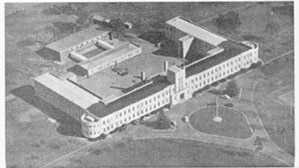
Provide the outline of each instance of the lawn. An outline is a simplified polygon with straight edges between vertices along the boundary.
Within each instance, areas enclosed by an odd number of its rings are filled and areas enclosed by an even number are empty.
[[[238,11],[239,17],[240,17],[241,25],[237,28],[235,32],[230,33],[224,32],[216,27],[213,20],[203,23],[202,25],[223,35],[231,38],[235,40],[245,40],[254,41],[258,43],[260,48],[259,55],[264,61],[269,60],[274,57],[284,53],[288,51],[293,50],[294,46],[294,15],[290,12],[283,12],[286,11],[292,11],[292,3],[276,2],[278,3],[259,3],[258,5],[247,8],[243,10]]]
[[[246,120],[242,114],[238,111],[234,110],[230,108],[220,106],[218,109],[219,116],[222,118],[222,122],[216,122],[212,119],[215,117],[216,111],[216,106],[212,107],[208,107],[200,110],[190,115],[190,123],[193,127],[199,131],[204,133],[222,136],[238,138],[244,139],[252,137],[252,133],[248,124]]]
[[[13,99],[6,103],[6,130],[5,134],[6,144],[6,163],[8,168],[20,168],[39,167],[47,163],[56,159],[60,156],[64,155],[86,144],[72,133],[72,127],[77,127],[77,124],[70,124],[73,120],[69,118],[69,122],[66,117],[57,113],[61,111],[50,106],[44,106],[44,109],[53,115],[56,113],[57,117],[52,117],[59,121],[59,117],[64,120],[65,124],[52,123],[45,114],[44,114],[38,109],[33,107],[27,103],[20,99]]]
[[[174,167],[178,166],[181,167],[206,167],[204,166],[215,167],[219,166],[224,167],[234,166],[241,167],[253,167],[257,166],[261,167],[272,166],[270,167],[279,166],[285,166],[275,160],[262,154],[258,156],[252,151],[230,147],[223,146],[195,141],[176,139],[150,139],[146,140],[132,140],[124,142],[120,142],[112,146],[108,146],[94,147],[92,152],[81,158],[74,158],[62,163],[66,168],[101,167],[111,166],[113,167],[117,166],[126,167],[163,167],[167,166]],[[56,164],[58,167],[60,164]]]
[[[290,101],[294,100],[294,67],[293,69],[294,64],[293,59],[294,55],[290,54],[289,56],[283,57],[263,67],[262,68],[262,72],[266,75],[265,79],[260,81],[255,91],[254,97],[255,101],[254,102],[258,112],[268,133],[273,141],[288,152],[294,156],[294,114],[292,114],[292,110],[294,111],[292,102]]]

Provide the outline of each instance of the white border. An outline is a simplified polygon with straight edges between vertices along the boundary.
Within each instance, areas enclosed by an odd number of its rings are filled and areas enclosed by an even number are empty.
[[[5,156],[5,26],[4,28],[5,22],[5,3],[27,3],[27,0],[20,0],[16,1],[10,0],[5,0],[0,3],[0,18],[1,22],[0,27],[1,33],[0,35],[2,44],[0,47],[0,51],[2,51],[0,63],[0,71],[2,72],[0,76],[1,84],[0,83],[1,88],[0,93],[1,91],[1,105],[0,112],[1,110],[0,119],[0,146],[0,167],[6,167]],[[297,142],[299,134],[298,126],[299,118],[299,114],[296,114],[299,108],[297,101],[298,93],[298,88],[297,84],[299,79],[295,73],[295,102],[294,100],[295,106],[295,162],[295,167],[299,166],[298,162],[299,148]],[[298,26],[298,22],[297,17],[299,13],[298,8],[298,2],[295,1],[294,4],[294,26],[295,44],[294,49],[295,47],[295,53],[297,53],[298,41],[297,31]],[[94,0],[89,0],[89,2],[161,2],[161,0],[142,1],[142,0],[137,1],[135,0],[100,0],[102,1]],[[29,3],[35,3],[46,2],[50,3],[57,2],[67,2],[60,0],[44,0],[36,1],[38,0],[33,0]],[[171,1],[167,0],[164,0],[164,2],[199,2],[196,0],[188,0],[190,1],[182,0],[175,0]],[[299,60],[295,57],[295,72],[299,72],[298,65]],[[229,0],[232,2],[241,2],[244,0]],[[82,2],[82,0],[71,0],[71,2]],[[211,2],[214,0],[204,0],[200,2]],[[280,2],[277,0],[263,0],[267,2],[273,1]],[[222,2],[226,2],[223,0],[216,0]],[[251,2],[255,2],[250,0],[245,1],[246,2],[250,1]],[[288,1],[286,0],[280,0],[283,1]]]

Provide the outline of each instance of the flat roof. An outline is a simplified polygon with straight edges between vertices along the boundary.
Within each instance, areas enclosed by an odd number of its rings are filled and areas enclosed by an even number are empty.
[[[251,48],[241,43],[239,43],[229,40],[230,41],[226,41],[219,44],[219,48],[220,47],[224,48],[224,51],[217,54],[213,56],[207,58],[192,65],[186,67],[186,78],[195,74],[197,74],[206,70],[221,63],[242,53],[250,49]]]
[[[96,116],[101,118],[121,109],[122,109],[143,99],[152,95],[164,89],[170,85],[172,84],[167,81],[167,80],[166,76],[162,76],[158,75],[151,79],[153,83],[134,91],[106,105],[100,102],[92,105],[88,108],[89,112],[90,112]]]
[[[227,39],[209,31],[199,26],[194,24],[188,20],[179,16],[177,17],[176,17],[167,21],[166,23],[176,28],[177,29],[181,30],[181,31],[191,35],[201,40],[211,44],[215,46],[217,46],[221,43],[225,41],[227,41]]]
[[[74,46],[78,44],[91,39],[98,36],[109,32],[110,31],[98,30],[99,29],[95,26],[92,26],[88,28],[75,33],[65,37],[46,46],[46,48],[48,48],[56,51],[61,52]]]
[[[79,64],[81,66],[87,69],[90,69],[98,66],[104,64],[104,63],[115,59],[123,55],[124,54],[129,52],[139,47],[131,43],[124,43],[123,45],[117,48],[108,50],[101,53],[96,56],[95,56],[88,60]]]
[[[150,43],[141,39],[135,39],[133,42],[142,47],[143,51],[140,55],[131,58],[119,63],[116,67],[122,69],[127,69],[129,73],[128,75],[122,76],[111,70],[111,68],[107,68],[99,72],[98,72],[87,78],[82,79],[78,79],[78,84],[105,100],[109,99],[113,97],[118,97],[122,95],[133,87],[133,86],[141,81],[141,72],[145,72],[145,75],[148,77],[154,76],[160,73],[164,72],[164,61],[169,61],[169,68],[173,65],[179,65],[185,62],[182,58],[164,56],[156,52],[160,50],[155,47]]]
[[[98,102],[101,100],[96,97],[82,89],[74,84],[67,80],[61,80],[52,74],[48,73],[39,76],[35,78],[35,82],[36,81],[46,86],[53,91],[62,96],[68,100],[79,106],[84,109],[86,109],[93,104]]]

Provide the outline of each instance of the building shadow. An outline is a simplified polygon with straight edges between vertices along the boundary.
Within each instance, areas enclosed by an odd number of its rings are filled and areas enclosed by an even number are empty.
[[[174,42],[169,40],[164,42],[160,45],[160,49],[152,53],[155,55],[159,56],[174,57],[178,57],[178,53],[177,44]]]
[[[81,77],[87,76],[87,72],[85,70],[85,73],[81,67],[80,69],[80,66],[76,64],[76,65],[73,66],[67,69],[68,72],[72,72],[78,76]]]
[[[57,61],[59,61],[59,59],[50,53],[52,52],[50,51],[45,47],[42,48],[36,51],[36,55],[37,54],[41,57],[46,60]]]
[[[115,89],[117,89],[123,91],[125,88],[126,90],[126,88],[115,86],[110,86],[110,88]]]
[[[66,113],[55,107],[54,106],[35,95],[35,91],[33,86],[29,85],[25,85],[11,91],[10,93],[17,97],[21,99],[40,110],[42,112],[51,118],[55,119],[59,124],[57,131],[60,134],[67,136],[79,137],[83,137],[81,130],[81,123],[70,116]]]
[[[160,31],[149,31],[147,32],[146,32],[140,35],[139,38],[140,38],[149,42],[153,44],[155,44],[165,41],[167,41],[167,39],[164,32]]]

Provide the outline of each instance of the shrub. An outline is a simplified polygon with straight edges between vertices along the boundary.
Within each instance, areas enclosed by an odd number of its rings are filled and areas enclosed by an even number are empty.
[[[156,124],[156,129],[169,129],[171,126],[172,121],[168,118],[167,117],[164,112],[160,112],[157,119]]]
[[[119,18],[113,18],[112,20],[111,18],[110,24],[112,28],[112,31],[113,37],[118,38],[123,38],[124,36],[125,30],[126,30],[124,22]]]
[[[229,82],[228,83],[226,89],[224,92],[226,94],[230,96],[230,97],[234,97],[238,95],[240,91],[239,87],[238,86],[234,80],[233,80]]]
[[[257,136],[254,142],[254,146],[262,147],[263,146],[262,139],[258,136]]]
[[[68,22],[54,22],[53,25],[55,27],[61,32],[59,33],[66,34],[71,34],[80,30],[80,28],[76,23]]]
[[[224,14],[219,15],[214,21],[215,24],[218,28],[228,32],[234,32],[241,24],[240,18],[238,13],[234,11],[231,11]]]

